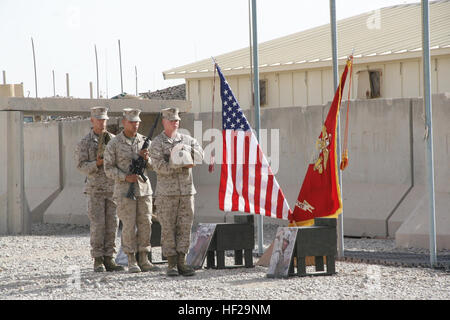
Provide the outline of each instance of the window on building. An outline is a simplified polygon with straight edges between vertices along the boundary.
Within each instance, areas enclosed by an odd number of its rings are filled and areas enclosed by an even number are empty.
[[[267,81],[266,79],[258,81],[260,82],[260,105],[263,106],[267,104]]]
[[[381,72],[379,71],[369,71],[370,85],[370,98],[377,98],[381,96],[380,84],[381,80]]]
[[[381,97],[381,80],[382,72],[379,70],[363,70],[358,72],[358,81],[357,98],[362,99],[372,99]]]

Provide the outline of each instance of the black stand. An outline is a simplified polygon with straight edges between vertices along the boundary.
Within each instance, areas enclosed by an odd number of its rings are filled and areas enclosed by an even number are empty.
[[[305,276],[316,275],[331,275],[335,274],[335,257],[337,250],[336,219],[324,218],[315,218],[314,222],[314,226],[308,227],[299,227],[297,232],[296,243],[296,248],[294,248],[294,255],[297,259],[297,272],[295,275],[294,270],[293,260],[292,258],[289,275]],[[305,260],[307,256],[315,256],[315,273],[306,273],[306,262]],[[323,257],[326,256],[326,271],[324,271],[324,264]]]
[[[240,267],[244,266],[248,268],[254,267],[252,253],[254,246],[254,215],[236,215],[234,218],[234,223],[219,223],[216,225],[215,232],[207,251],[207,264],[206,268],[214,268],[221,269],[230,268],[225,266],[225,250],[234,250],[235,258],[235,265],[231,267]],[[217,267],[215,261],[215,255],[217,258]],[[245,258],[245,263],[243,266],[243,261]]]

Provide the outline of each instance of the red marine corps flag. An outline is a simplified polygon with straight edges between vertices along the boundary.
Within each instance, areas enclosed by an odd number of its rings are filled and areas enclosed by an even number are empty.
[[[314,218],[319,217],[336,217],[341,213],[342,209],[341,195],[338,177],[337,154],[336,150],[337,138],[337,122],[342,96],[343,89],[345,85],[347,74],[352,64],[352,57],[350,57],[347,62],[346,66],[340,80],[339,87],[335,95],[326,119],[321,129],[321,132],[316,142],[316,151],[313,161],[309,164],[293,213],[289,218],[292,226],[308,226],[314,224]]]

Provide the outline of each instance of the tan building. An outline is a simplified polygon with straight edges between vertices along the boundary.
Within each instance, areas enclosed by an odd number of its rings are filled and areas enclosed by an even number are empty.
[[[338,49],[340,72],[341,74],[347,56],[354,50],[354,69],[351,93],[352,99],[419,97],[423,91],[421,6],[417,3],[384,8],[338,21]],[[329,24],[259,44],[261,107],[282,107],[326,104],[333,97],[333,86],[331,50],[331,33]],[[450,92],[450,0],[430,2],[430,32],[432,93]],[[211,58],[162,72],[165,79],[186,79],[186,100],[192,101],[192,112],[211,111],[213,80],[213,64]],[[215,57],[243,109],[248,109],[251,103],[250,56],[249,47]],[[220,108],[219,82],[216,78],[216,90],[215,109]],[[344,99],[348,93],[346,87]]]
[[[21,84],[0,84],[0,97],[24,97],[23,90],[23,83],[19,83]]]

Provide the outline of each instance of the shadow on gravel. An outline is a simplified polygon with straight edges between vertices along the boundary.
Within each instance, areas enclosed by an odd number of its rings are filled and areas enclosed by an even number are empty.
[[[34,223],[31,228],[31,236],[57,236],[62,237],[69,236],[89,236],[90,230],[88,225],[82,226],[78,225],[64,224]]]

